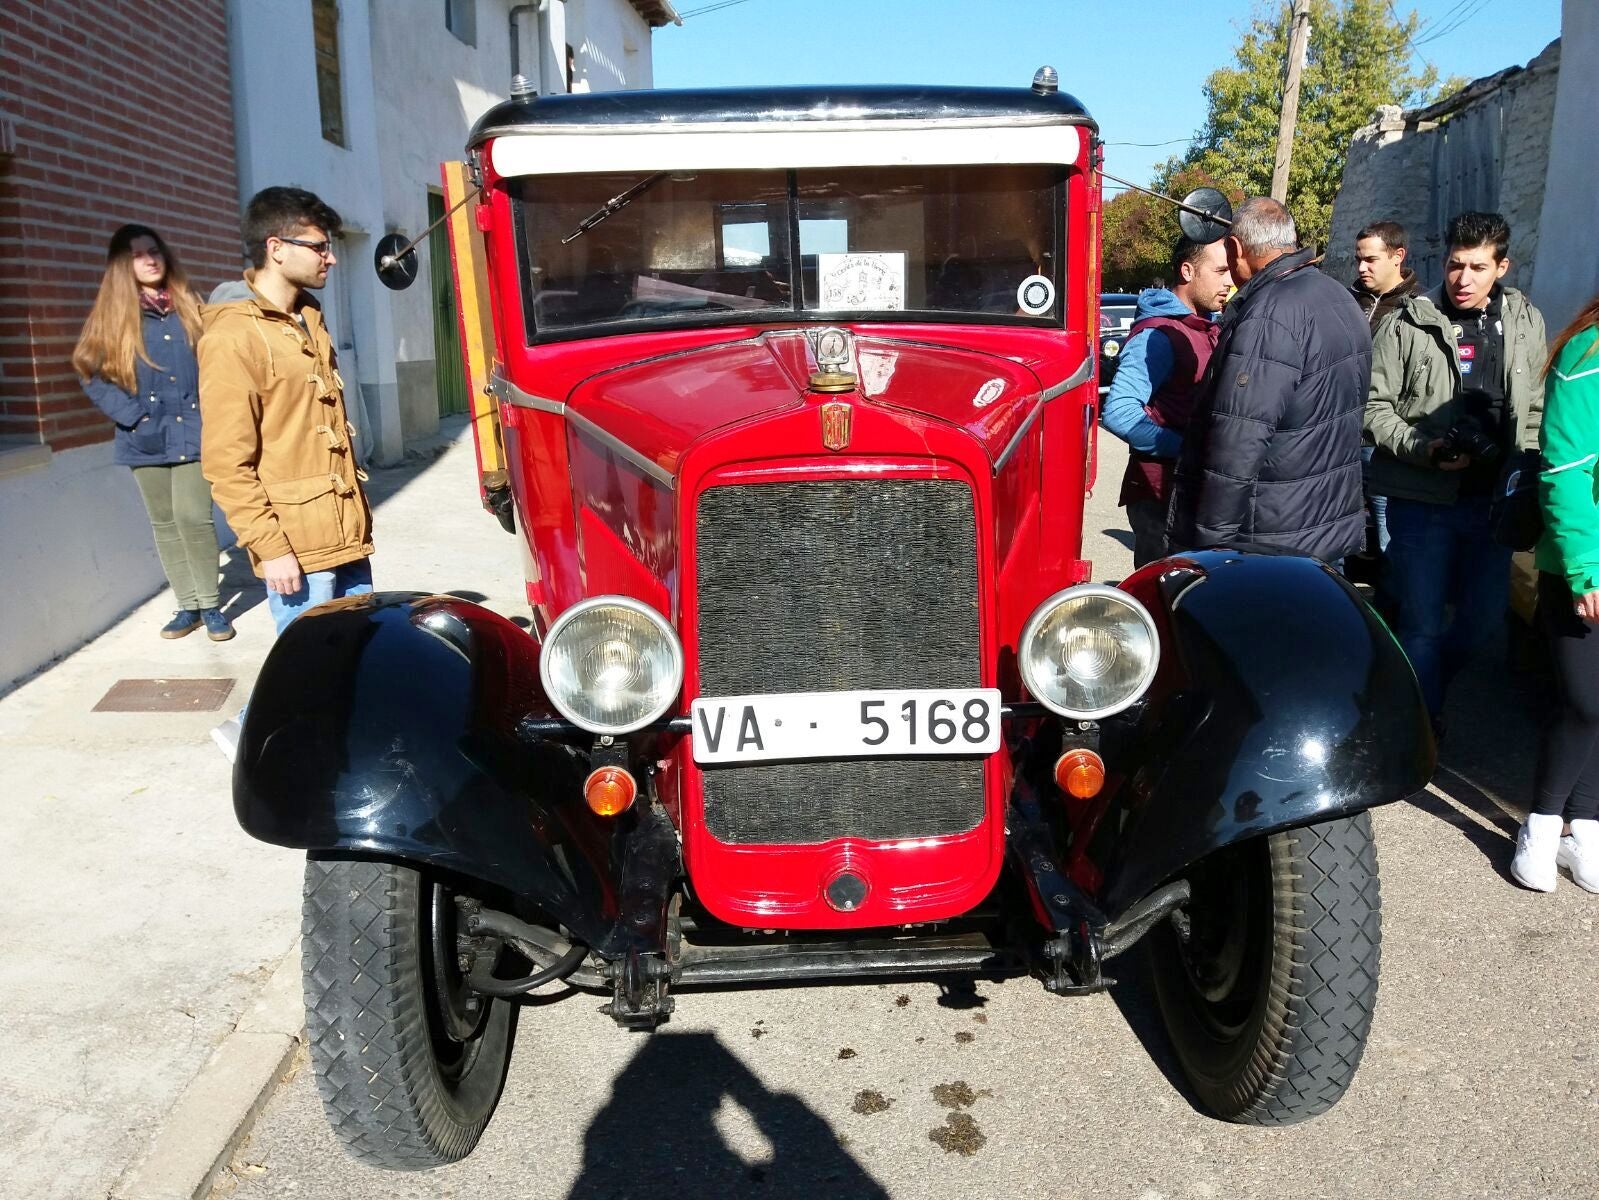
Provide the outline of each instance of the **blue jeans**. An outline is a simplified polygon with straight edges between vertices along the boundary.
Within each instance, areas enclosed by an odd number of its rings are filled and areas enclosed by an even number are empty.
[[[309,607],[340,597],[370,593],[374,590],[370,559],[364,558],[328,570],[304,573],[301,588],[295,593],[284,595],[268,590],[268,603],[277,634],[281,635],[290,623]]]
[[[1452,678],[1497,630],[1508,603],[1511,551],[1492,541],[1489,520],[1489,497],[1465,497],[1453,504],[1434,504],[1390,497],[1386,508],[1390,542],[1387,554],[1393,593],[1400,607],[1397,635],[1418,676],[1430,713],[1436,717],[1442,712],[1444,692]]]
[[[1377,540],[1377,547],[1379,554],[1386,554],[1391,539],[1387,523],[1387,511],[1388,497],[1381,495],[1372,495],[1367,486],[1366,496],[1373,518]],[[1363,483],[1369,483],[1370,465],[1375,452],[1375,446],[1362,446],[1361,454],[1363,475]]]

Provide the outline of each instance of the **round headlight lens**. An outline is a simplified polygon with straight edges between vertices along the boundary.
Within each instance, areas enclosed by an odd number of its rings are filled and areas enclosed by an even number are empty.
[[[1113,358],[1118,355],[1120,348],[1120,343],[1115,340],[1107,340],[1102,345],[1102,352],[1105,358]]]
[[[1136,701],[1150,685],[1158,665],[1159,643],[1153,621],[1143,606],[1126,593],[1110,586],[1090,584],[1067,589],[1050,598],[1033,614],[1024,630],[1019,651],[1021,674],[1030,692],[1051,710],[1075,719],[1094,719],[1116,713]]]
[[[682,689],[684,656],[677,636],[665,619],[648,606],[627,597],[608,596],[584,601],[562,614],[544,640],[540,664],[541,679],[550,699],[563,716],[581,728],[600,734],[622,734],[646,726],[664,714]]]

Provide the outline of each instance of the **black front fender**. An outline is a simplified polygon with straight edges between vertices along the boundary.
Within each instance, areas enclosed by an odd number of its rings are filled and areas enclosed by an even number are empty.
[[[519,737],[516,724],[526,715],[554,716],[538,678],[538,646],[522,629],[480,606],[446,596],[382,593],[331,602],[295,620],[273,646],[248,703],[233,780],[235,812],[243,829],[265,842],[312,851],[348,852],[413,861],[485,881],[534,904],[597,949],[618,917],[626,834],[642,819],[636,810],[611,821],[593,815],[581,797],[589,756],[582,742]]]
[[[1425,787],[1435,767],[1436,752],[1428,716],[1414,672],[1390,630],[1341,576],[1313,558],[1212,550],[1171,559],[1139,571],[1121,585],[1149,608],[1161,633],[1162,664],[1144,707],[1110,763],[1120,782],[1083,845],[1077,874],[1111,917],[1212,851],[1250,837],[1345,815],[1406,797]]]

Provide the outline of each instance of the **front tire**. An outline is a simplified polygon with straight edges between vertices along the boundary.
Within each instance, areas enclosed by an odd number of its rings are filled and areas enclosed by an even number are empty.
[[[1156,996],[1172,1045],[1199,1100],[1217,1116],[1244,1124],[1292,1124],[1322,1114],[1340,1099],[1352,1080],[1365,1047],[1375,1003],[1380,955],[1380,902],[1375,851],[1369,813],[1261,837],[1214,853],[1190,875],[1193,894],[1181,920],[1160,925],[1149,940]]]
[[[500,1097],[513,1047],[516,1009],[512,1003],[469,994],[454,960],[454,898],[411,868],[377,861],[307,861],[303,911],[303,974],[310,1053],[326,1118],[348,1154],[371,1165],[397,1170],[421,1170],[459,1160],[474,1148]]]

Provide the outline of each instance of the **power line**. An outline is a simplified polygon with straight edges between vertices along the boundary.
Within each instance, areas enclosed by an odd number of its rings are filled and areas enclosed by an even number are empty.
[[[1437,27],[1448,22],[1457,14],[1471,4],[1474,0],[1457,0],[1445,12],[1436,17],[1423,19],[1418,26],[1417,34],[1424,34]]]
[[[1459,29],[1485,9],[1492,0],[1477,0],[1452,21],[1436,31],[1421,39],[1421,44],[1425,44],[1445,36]]]
[[[697,9],[679,13],[680,19],[685,20],[696,16],[703,15],[749,2],[749,0],[721,0],[721,2],[707,5]]]
[[[1436,68],[1411,38],[1406,23],[1400,19],[1394,6],[1394,0],[1388,0],[1388,8],[1391,16],[1404,35],[1405,40],[1415,54],[1421,59],[1428,69],[1436,72]]]
[[[1146,143],[1119,141],[1106,141],[1101,144],[1108,146],[1124,146],[1146,148],[1154,148],[1177,144],[1187,144],[1196,140],[1197,135],[1153,143]]]

